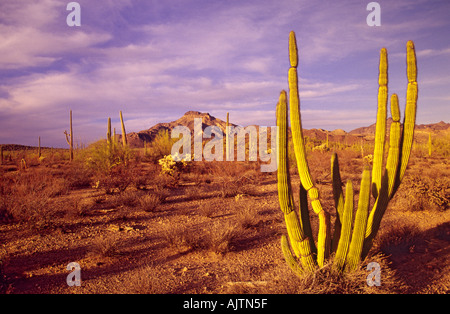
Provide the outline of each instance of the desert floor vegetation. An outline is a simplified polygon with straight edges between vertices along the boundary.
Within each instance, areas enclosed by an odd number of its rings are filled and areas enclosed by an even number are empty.
[[[43,158],[37,159],[34,152],[11,151],[13,158],[5,158],[0,170],[0,292],[5,293],[448,293],[450,288],[450,220],[449,201],[450,171],[447,156],[434,153],[432,158],[417,148],[413,154],[405,179],[387,211],[373,249],[358,271],[351,274],[339,274],[329,265],[301,278],[295,276],[286,264],[281,251],[280,237],[286,231],[277,196],[276,173],[261,173],[257,162],[192,162],[175,176],[163,172],[152,154],[147,157],[142,149],[129,150],[127,163],[119,163],[110,170],[100,171],[104,157],[96,155],[89,166],[86,162],[89,147],[86,152],[76,151],[74,161],[70,162],[67,151],[43,149]],[[308,154],[312,175],[324,199],[324,205],[334,216],[330,174],[330,151],[312,151]],[[337,150],[342,168],[342,182],[351,179],[356,187],[366,161],[358,150],[347,146]],[[373,260],[381,264],[381,287],[366,285],[367,264]],[[81,265],[81,287],[68,287],[66,266],[72,262]],[[294,195],[298,194],[298,176],[293,168]],[[313,234],[317,234],[318,223],[311,214]],[[27,162],[22,168],[20,159]]]

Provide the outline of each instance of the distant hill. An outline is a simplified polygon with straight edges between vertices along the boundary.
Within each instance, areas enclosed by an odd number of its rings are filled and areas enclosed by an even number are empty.
[[[166,130],[170,132],[175,126],[187,126],[193,134],[194,126],[194,119],[198,118],[202,119],[202,130],[209,126],[218,126],[225,134],[226,122],[207,113],[203,113],[198,111],[188,111],[183,116],[176,120],[171,122],[158,123],[148,129],[137,132],[132,132],[127,134],[127,139],[130,147],[137,148],[143,148],[145,142],[151,142],[161,130]],[[329,142],[336,142],[343,143],[350,145],[357,143],[361,143],[361,140],[370,141],[374,140],[375,130],[375,123],[372,125],[355,129],[349,132],[339,129],[333,131],[329,131],[322,129],[303,129],[304,137],[324,142],[327,138],[327,134]],[[415,132],[415,141],[422,143],[427,141],[430,133],[433,137],[450,136],[450,123],[446,123],[442,121],[434,124],[422,124],[416,125]],[[12,144],[2,144],[4,150],[23,150],[36,149],[36,147],[27,146]],[[392,122],[391,117],[387,121],[387,127],[386,134],[389,135],[389,128]],[[121,138],[119,133],[117,137],[120,142]],[[231,127],[237,125],[230,122]],[[255,125],[258,131],[259,127]]]
[[[202,130],[209,126],[218,126],[225,134],[226,122],[207,113],[203,113],[198,111],[188,111],[183,116],[176,120],[171,122],[159,123],[146,130],[127,134],[127,138],[128,142],[131,147],[144,147],[144,142],[151,142],[161,130],[167,130],[170,132],[176,126],[187,126],[193,133],[194,125],[194,118],[202,118]],[[339,129],[333,131],[329,131],[322,129],[307,129],[303,130],[305,137],[322,141],[326,140],[328,133],[328,141],[335,142],[345,143],[349,145],[356,143],[360,143],[362,139],[366,141],[370,141],[374,139],[375,131],[375,123],[369,126],[357,128],[349,132]],[[423,125],[416,125],[416,136],[420,139],[426,135],[445,132],[450,132],[450,124],[442,121],[438,123]],[[392,121],[390,117],[387,121],[387,136],[389,133],[389,128]],[[237,125],[230,122],[231,127]],[[122,136],[118,135],[119,139]]]
[[[209,126],[218,126],[225,134],[226,126],[226,121],[216,118],[212,116],[208,113],[203,113],[196,111],[188,111],[180,118],[174,121],[166,123],[159,123],[149,128],[149,129],[137,132],[132,132],[127,135],[127,141],[131,147],[144,147],[144,142],[151,142],[156,136],[160,131],[165,130],[171,131],[174,127],[179,126],[185,126],[189,128],[193,133],[194,127],[194,119],[198,118],[202,119],[202,130]],[[236,126],[236,124],[230,123],[231,126]],[[122,135],[118,135],[120,141],[121,136]]]
[[[434,133],[439,132],[446,131],[450,129],[450,124],[442,121],[438,122],[440,123],[428,124],[417,124],[415,130],[418,131],[424,131]],[[349,134],[356,135],[365,135],[363,136],[371,135],[375,135],[376,123],[373,124],[367,127],[361,127],[353,130],[349,132]],[[386,126],[387,124],[387,129],[389,129],[392,122],[392,118],[388,118],[387,121]]]

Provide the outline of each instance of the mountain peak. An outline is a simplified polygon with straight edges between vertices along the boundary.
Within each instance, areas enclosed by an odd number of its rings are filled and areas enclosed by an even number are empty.
[[[206,116],[211,118],[211,115],[208,113],[204,113],[197,111],[188,111],[182,116],[191,117],[201,117]]]

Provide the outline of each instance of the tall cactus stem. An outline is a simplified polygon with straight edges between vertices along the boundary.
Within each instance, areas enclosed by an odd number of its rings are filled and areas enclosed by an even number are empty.
[[[121,125],[122,133],[122,138],[123,146],[126,147],[127,145],[127,138],[125,128],[122,112],[122,111],[119,112]]]
[[[312,271],[316,266],[313,254],[313,240],[311,236],[305,236],[301,221],[294,209],[294,203],[288,165],[288,156],[287,152],[288,146],[287,117],[287,109],[286,92],[282,91],[279,98],[279,102],[277,106],[277,118],[278,132],[279,136],[277,136],[278,146],[277,152],[278,159],[277,182],[280,207],[284,215],[290,243],[295,254],[300,260],[305,270]],[[302,210],[298,211],[301,215]],[[303,199],[300,204],[304,203]]]
[[[109,148],[110,148],[112,143],[111,132],[111,118],[109,117],[108,116],[107,132],[107,143]]]
[[[317,261],[319,266],[323,266],[325,259],[329,257],[330,241],[330,218],[328,213],[324,211],[319,198],[318,190],[314,186],[307,162],[305,145],[302,131],[300,111],[300,104],[298,86],[298,76],[297,72],[298,60],[298,51],[294,32],[290,32],[289,40],[290,68],[288,72],[289,94],[289,98],[290,118],[294,148],[297,164],[298,171],[300,176],[301,183],[308,193],[313,210],[319,217],[319,230],[317,248]]]
[[[344,268],[346,259],[350,242],[353,215],[354,203],[353,205],[354,199],[352,181],[348,180],[346,185],[345,196],[345,201],[343,213],[342,218],[342,228],[338,244],[334,261],[334,266],[341,272]]]
[[[387,85],[388,81],[388,71],[387,50],[383,47],[380,52],[379,71],[379,80],[378,103],[377,117],[376,121],[375,144],[373,160],[372,177],[372,194],[376,199],[380,188],[384,153],[384,146],[386,134],[387,103],[388,97],[388,89]]]
[[[359,264],[364,241],[368,215],[370,194],[370,169],[364,169],[362,177],[360,192],[358,203],[358,208],[356,212],[354,228],[353,229],[352,237],[348,254],[346,261],[346,271],[352,271],[356,270]]]
[[[67,131],[64,131],[65,137],[66,135],[66,140],[70,148],[70,161],[73,161],[73,135],[72,118],[72,110],[70,110],[70,133],[67,133]]]

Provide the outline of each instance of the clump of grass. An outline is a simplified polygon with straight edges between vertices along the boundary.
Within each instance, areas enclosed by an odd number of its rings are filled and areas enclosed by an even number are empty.
[[[257,210],[255,208],[252,204],[248,203],[240,207],[239,205],[237,208],[237,221],[240,226],[245,229],[247,229],[253,227],[257,225],[259,221],[257,216],[258,216]]]
[[[202,247],[207,250],[214,253],[221,254],[225,254],[233,249],[233,242],[238,238],[241,233],[241,230],[238,225],[230,223],[223,223],[217,222],[212,224],[205,234],[203,241]]]
[[[194,200],[201,199],[202,197],[202,188],[198,186],[190,186],[185,189],[185,195],[188,200]]]
[[[115,239],[112,237],[108,237],[104,238],[98,238],[94,240],[92,244],[91,249],[92,254],[93,254],[100,257],[114,257],[118,255],[119,255],[119,241]]]
[[[177,226],[168,225],[163,229],[162,235],[167,245],[171,248],[175,250],[180,253],[185,252],[191,250],[195,250],[201,247],[200,235],[197,229],[187,228],[185,225]]]
[[[199,214],[205,217],[212,218],[217,213],[217,209],[215,204],[208,202],[202,202],[199,206],[197,211],[198,211]]]
[[[139,198],[139,207],[143,210],[147,212],[152,212],[156,210],[160,206],[162,202],[162,198],[160,195],[156,194],[145,194]]]
[[[234,241],[241,234],[241,230],[237,224],[216,222],[201,230],[198,226],[194,227],[179,226],[175,227],[167,227],[163,232],[163,236],[169,247],[173,248],[180,253],[190,251],[204,250],[218,254],[224,254],[232,250]]]

